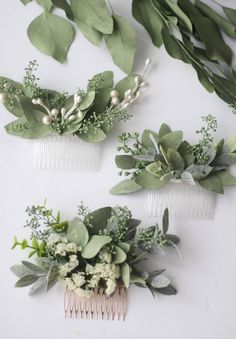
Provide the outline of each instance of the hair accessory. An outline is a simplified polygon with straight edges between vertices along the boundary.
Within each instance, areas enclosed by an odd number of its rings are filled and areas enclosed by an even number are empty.
[[[25,226],[30,230],[30,242],[26,239],[19,241],[15,236],[13,248],[18,246],[24,249],[30,249],[29,257],[35,257],[35,263],[23,260],[21,265],[16,265],[11,268],[13,273],[19,278],[15,286],[20,287],[31,286],[30,295],[47,291],[57,282],[61,282],[65,288],[64,307],[66,317],[86,319],[113,319],[124,320],[126,315],[128,287],[132,284],[149,289],[153,295],[159,293],[169,295],[177,293],[169,278],[163,274],[165,270],[158,268],[153,270],[147,267],[147,260],[158,250],[164,251],[167,247],[174,247],[179,251],[176,244],[180,241],[178,237],[168,233],[169,221],[168,208],[164,211],[161,229],[158,225],[140,228],[141,221],[133,218],[130,210],[126,207],[104,207],[92,212],[81,203],[78,212],[78,216],[71,221],[62,221],[59,212],[55,216],[52,209],[47,209],[45,205],[28,207],[27,211],[28,219]]]
[[[98,170],[101,154],[101,143],[107,136],[118,122],[127,120],[132,117],[127,111],[128,107],[139,99],[144,93],[148,85],[144,80],[144,76],[150,63],[148,58],[142,75],[131,74],[114,85],[112,72],[108,71],[95,75],[88,83],[86,91],[78,89],[74,95],[40,88],[37,82],[38,78],[34,74],[37,69],[37,61],[31,61],[25,72],[23,84],[1,77],[0,82],[0,100],[13,115],[17,116],[17,120],[4,126],[8,134],[28,139],[39,139],[35,142],[34,159],[34,165],[39,168],[72,168],[82,170]]]
[[[215,193],[224,194],[224,186],[236,185],[236,178],[229,173],[229,167],[236,162],[236,135],[225,141],[223,140],[216,144],[211,133],[216,131],[217,126],[217,122],[214,116],[209,114],[202,119],[207,125],[196,132],[201,135],[201,140],[196,144],[192,145],[183,139],[183,131],[171,131],[170,127],[165,124],[162,125],[158,133],[150,130],[145,130],[140,138],[138,132],[132,135],[129,133],[124,133],[119,137],[121,144],[118,148],[119,152],[122,150],[125,154],[116,156],[116,164],[121,170],[118,174],[130,177],[130,179],[124,180],[110,190],[112,194],[126,194],[138,191],[144,188],[148,190],[148,215],[153,216],[160,215],[167,206],[170,210],[172,215],[180,217],[205,218],[210,219],[214,217],[215,203]]]

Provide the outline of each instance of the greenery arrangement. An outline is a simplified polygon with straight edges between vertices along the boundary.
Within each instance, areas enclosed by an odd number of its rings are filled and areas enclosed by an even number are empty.
[[[23,249],[30,249],[29,257],[36,256],[35,263],[23,260],[21,265],[16,265],[11,268],[12,272],[19,278],[15,287],[23,287],[31,285],[30,295],[48,290],[58,281],[81,297],[92,297],[94,288],[102,288],[108,296],[114,293],[117,287],[122,286],[128,288],[131,283],[138,286],[148,288],[153,294],[158,293],[169,295],[176,294],[176,290],[172,285],[169,278],[163,275],[164,269],[155,270],[150,272],[145,270],[145,262],[157,248],[164,249],[169,246],[175,247],[179,240],[177,236],[168,233],[169,220],[167,208],[164,213],[161,230],[157,225],[144,228],[138,227],[142,221],[133,219],[128,207],[104,207],[92,212],[81,203],[78,210],[78,216],[71,221],[61,221],[59,212],[55,217],[52,209],[48,209],[45,205],[28,207],[26,211],[28,216],[26,227],[31,231],[31,242],[25,239],[20,242],[15,236],[13,248],[19,246]]]
[[[0,100],[11,113],[18,119],[4,126],[8,134],[29,139],[36,139],[51,135],[74,134],[84,141],[93,142],[99,142],[105,139],[107,135],[116,124],[121,120],[125,121],[132,116],[127,112],[127,108],[141,97],[143,93],[143,89],[149,85],[144,80],[144,76],[150,62],[148,58],[142,75],[131,74],[120,81],[114,86],[113,81],[113,74],[110,70],[97,74],[89,81],[86,91],[78,89],[73,96],[65,92],[61,93],[53,90],[44,89],[40,88],[37,81],[39,80],[35,74],[38,66],[36,61],[31,61],[26,69],[23,84],[18,83],[4,77],[0,77]]]
[[[158,133],[146,129],[141,136],[137,133],[132,134],[128,133],[124,133],[118,137],[121,143],[117,151],[122,151],[126,154],[116,156],[115,160],[117,165],[121,170],[118,174],[130,177],[112,188],[110,192],[116,195],[132,193],[144,188],[149,189],[160,189],[170,182],[181,182],[193,185],[198,184],[206,190],[224,194],[224,186],[236,185],[236,178],[230,174],[228,170],[230,166],[236,162],[236,135],[225,141],[223,138],[219,143],[215,143],[211,132],[216,132],[217,122],[214,116],[210,114],[202,118],[206,125],[196,132],[202,136],[198,143],[193,145],[183,139],[183,131],[171,131],[170,127],[162,123]]]
[[[164,44],[168,54],[172,57],[191,65],[197,73],[198,79],[208,92],[215,91],[220,98],[226,102],[235,110],[236,106],[236,90],[235,71],[232,66],[233,53],[222,33],[232,39],[236,39],[236,10],[221,5],[215,0],[211,0],[213,6],[219,7],[219,11],[199,0],[180,0],[176,1],[170,0],[132,0],[132,15],[147,31],[153,43],[157,48]],[[136,47],[136,33],[132,25],[124,18],[115,14],[108,1],[104,0],[35,0],[45,11],[35,19],[28,27],[28,36],[33,45],[42,52],[50,55],[60,62],[64,62],[69,48],[74,39],[75,33],[73,22],[78,26],[84,36],[95,45],[100,45],[104,37],[109,50],[115,63],[123,70],[129,74],[132,70]],[[65,19],[53,13],[53,9],[62,9],[66,15]],[[25,5],[34,0],[20,0]]]

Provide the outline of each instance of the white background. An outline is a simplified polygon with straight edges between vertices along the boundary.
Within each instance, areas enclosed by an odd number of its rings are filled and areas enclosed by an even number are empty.
[[[82,200],[93,209],[106,205],[127,204],[133,212],[133,216],[142,219],[147,226],[153,223],[146,215],[146,193],[123,197],[109,196],[108,191],[119,179],[114,161],[117,136],[121,131],[140,131],[145,128],[158,129],[162,122],[166,122],[174,129],[182,129],[187,139],[195,142],[198,138],[193,132],[201,126],[201,116],[210,113],[216,114],[219,125],[216,135],[217,139],[236,133],[236,118],[226,104],[214,94],[208,94],[198,81],[195,73],[191,67],[169,57],[164,50],[154,48],[141,26],[135,23],[138,33],[138,47],[135,67],[135,71],[141,71],[146,58],[150,56],[153,62],[147,78],[152,87],[141,103],[132,109],[135,117],[125,125],[120,125],[104,145],[104,152],[100,173],[81,173],[70,171],[62,171],[36,170],[32,168],[33,143],[10,136],[5,133],[3,126],[14,119],[2,106],[0,110],[1,127],[0,132],[0,204],[1,208],[0,221],[1,226],[0,247],[0,335],[2,339],[76,338],[97,339],[108,338],[141,339],[145,338],[176,339],[223,339],[234,339],[236,335],[235,313],[236,309],[236,235],[235,212],[236,189],[228,188],[224,196],[218,196],[214,221],[171,220],[171,230],[180,236],[181,240],[180,248],[184,256],[184,261],[173,250],[164,257],[153,257],[153,265],[159,268],[166,267],[179,292],[176,297],[159,296],[154,300],[149,292],[135,287],[130,288],[129,295],[128,315],[125,322],[113,322],[65,320],[63,316],[63,288],[57,286],[46,295],[35,297],[29,297],[26,289],[15,289],[14,284],[16,279],[9,270],[10,266],[27,257],[27,253],[18,249],[11,251],[12,239],[15,234],[22,238],[28,235],[27,230],[22,227],[25,221],[24,211],[27,205],[40,203],[47,197],[49,206],[62,210],[65,218],[75,217],[78,203]],[[61,65],[52,59],[39,53],[29,42],[26,35],[26,30],[29,23],[41,11],[38,5],[32,4],[25,7],[18,1],[1,1],[0,19],[1,39],[0,74],[18,81],[22,81],[23,71],[29,60],[37,59],[40,66],[40,85],[44,87],[74,92],[77,87],[85,88],[88,79],[96,73],[109,69],[114,71],[116,81],[125,75],[113,64],[105,46],[98,48],[89,43],[79,33],[70,50],[67,64]],[[112,4],[117,13],[129,17],[131,0],[112,0]]]

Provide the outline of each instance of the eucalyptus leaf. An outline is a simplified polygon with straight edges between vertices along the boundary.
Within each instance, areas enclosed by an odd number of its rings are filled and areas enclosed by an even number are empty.
[[[119,242],[118,245],[125,253],[128,253],[130,250],[130,244],[123,242]]]
[[[131,169],[135,167],[136,163],[136,161],[133,156],[129,155],[120,155],[116,156],[115,160],[117,167],[118,167],[122,169]]]
[[[183,132],[181,131],[176,131],[165,134],[163,137],[160,138],[159,143],[161,145],[165,148],[168,149],[168,148],[172,148],[177,150],[182,141],[183,137]]]
[[[31,0],[19,0],[25,5],[26,5],[31,2],[33,1]]]
[[[121,265],[121,276],[123,281],[126,288],[128,288],[130,283],[130,267],[126,262]]]
[[[223,146],[222,149],[222,153],[228,153],[235,152],[236,150],[236,134],[234,135],[225,141]]]
[[[11,106],[9,100],[7,100],[4,104],[5,108],[10,112],[17,117],[19,117],[23,116],[23,110],[18,96],[13,96],[15,97],[11,98],[12,104]],[[10,85],[10,87],[17,91],[18,91],[23,94],[23,85],[17,82],[12,80],[5,77],[0,77],[0,82],[2,82]]]
[[[186,28],[191,32],[192,32],[192,24],[189,18],[188,17],[181,9],[176,3],[170,0],[165,0],[165,1],[169,7],[180,20],[181,20],[185,27]]]
[[[214,159],[214,166],[218,165],[219,166],[228,166],[232,165],[236,163],[236,154],[234,153],[222,153],[222,154],[218,156],[218,157]]]
[[[45,11],[42,14],[35,18],[28,28],[28,36],[32,44],[41,52],[51,56],[58,61],[62,63],[66,60],[67,54],[71,44],[74,39],[74,30],[70,23],[66,20],[56,15],[49,13]]]
[[[227,7],[223,7],[222,5],[223,10],[227,17],[234,26],[236,27],[236,9],[229,8]]]
[[[88,259],[90,259],[96,256],[103,246],[104,246],[112,241],[112,238],[108,236],[92,235],[87,245],[83,248],[82,253],[83,258]]]
[[[144,188],[151,189],[159,189],[163,187],[167,184],[167,181],[163,180],[160,180],[160,178],[156,177],[148,172],[146,171],[144,171],[137,175],[137,176],[135,180],[136,183],[140,186]]]
[[[67,234],[67,239],[71,242],[75,243],[77,246],[81,246],[83,248],[88,242],[89,238],[89,234],[87,229],[85,225],[80,218],[77,217],[72,220],[72,221],[68,223]]]
[[[142,187],[136,181],[136,180],[127,179],[122,181],[113,187],[110,191],[111,194],[116,195],[127,194],[139,191]]]
[[[106,0],[71,0],[71,5],[74,17],[83,22],[89,26],[105,34],[111,34],[113,31],[113,21],[106,4]]]
[[[133,91],[136,85],[135,79],[137,76],[139,80],[140,79],[140,75],[134,74],[127,76],[121,80],[116,84],[115,89],[118,91],[119,95],[119,99],[122,101],[124,98],[125,92],[129,90]]]
[[[62,9],[65,13],[68,19],[72,20],[73,21],[74,21],[74,17],[71,7],[68,3],[67,0],[52,0],[50,1],[54,4],[53,5],[60,9]]]
[[[82,112],[83,111],[87,109],[93,104],[95,97],[95,91],[91,91],[87,93],[85,98],[84,98],[79,106],[79,108]]]
[[[114,15],[113,14],[114,28],[112,33],[105,36],[106,43],[111,54],[113,59],[114,63],[120,67],[124,72],[129,73],[131,72],[133,67],[134,59],[136,48],[136,34],[135,30],[131,24],[124,18],[120,16]]]
[[[86,39],[92,43],[97,46],[100,46],[103,38],[103,34],[97,30],[91,27],[76,17],[75,19],[76,23],[80,30],[83,34]]]
[[[115,264],[120,264],[124,262],[126,260],[127,256],[124,250],[119,247],[119,246],[114,245],[114,248],[115,254],[112,259],[112,263]]]
[[[51,0],[36,0],[36,1],[45,11],[50,12],[53,6],[53,4]]]
[[[84,141],[88,142],[95,143],[103,141],[106,137],[106,135],[103,131],[103,130],[99,128],[95,128],[91,126],[89,126],[88,129],[87,133],[79,131],[78,137]]]
[[[108,222],[112,215],[112,208],[110,207],[105,207],[98,209],[90,213],[89,213],[88,217],[89,217],[92,228],[89,230],[91,234],[98,234],[100,230],[101,231],[105,229],[108,223]]]
[[[147,148],[154,149],[156,151],[157,151],[152,139],[153,138],[158,146],[159,140],[160,135],[148,129],[145,129],[142,135],[141,143]],[[150,134],[153,137],[151,138],[150,139]]]
[[[144,286],[145,288],[146,286],[146,281],[141,277],[139,275],[131,274],[130,277],[130,284],[136,284],[140,285],[140,284]]]
[[[214,174],[211,174],[204,179],[199,181],[199,183],[204,189],[218,193],[223,194],[224,192],[223,185],[221,181],[218,177],[218,176]]]

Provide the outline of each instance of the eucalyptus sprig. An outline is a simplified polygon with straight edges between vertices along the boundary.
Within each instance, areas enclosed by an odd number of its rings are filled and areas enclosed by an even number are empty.
[[[236,185],[236,178],[230,174],[229,170],[230,166],[236,162],[236,134],[227,140],[222,139],[219,143],[215,143],[212,133],[216,132],[217,122],[214,116],[210,114],[202,118],[206,125],[195,133],[202,135],[198,143],[192,145],[183,139],[183,131],[172,131],[168,125],[162,124],[158,133],[150,130],[145,130],[141,137],[137,134],[123,133],[119,138],[121,145],[117,147],[119,151],[123,151],[125,154],[116,156],[116,165],[120,169],[119,174],[127,176],[129,178],[122,181],[112,188],[110,192],[115,195],[132,193],[144,188],[149,189],[160,189],[172,182],[186,183],[192,185],[198,184],[207,190],[223,194],[224,192],[224,186]]]
[[[78,296],[91,297],[95,288],[102,288],[108,296],[114,293],[117,287],[122,285],[127,288],[132,284],[148,288],[152,293],[177,294],[176,290],[172,285],[169,278],[163,275],[164,269],[149,272],[143,268],[146,261],[157,248],[163,250],[170,246],[176,247],[179,240],[177,236],[168,233],[169,223],[168,208],[164,212],[161,229],[157,223],[155,226],[139,228],[141,221],[133,218],[130,210],[126,207],[104,207],[91,212],[82,202],[78,210],[78,216],[70,221],[60,222],[60,213],[55,217],[52,209],[48,209],[45,204],[26,208],[28,216],[27,227],[31,232],[31,242],[25,239],[21,243],[15,236],[13,248],[18,247],[25,249],[30,249],[29,257],[35,257],[35,263],[23,260],[21,265],[15,265],[11,269],[19,278],[15,287],[23,287],[32,285],[30,294],[46,291],[58,281],[62,282],[64,286],[75,292]],[[40,232],[38,227],[43,228]],[[140,266],[142,262],[142,270]]]
[[[36,61],[31,61],[25,69],[23,84],[18,83],[4,77],[0,77],[0,100],[10,112],[18,118],[18,119],[5,126],[7,133],[27,139],[36,139],[51,135],[55,135],[70,134],[78,136],[82,140],[90,142],[98,142],[103,141],[114,126],[120,121],[126,121],[132,117],[127,110],[129,106],[136,102],[144,93],[144,89],[149,86],[144,79],[145,74],[150,63],[150,59],[147,59],[144,70],[141,75],[133,74],[126,77],[114,85],[113,80],[113,72],[107,71],[95,75],[88,83],[87,90],[78,89],[73,96],[65,92],[60,93],[54,90],[42,89],[38,84],[39,79],[35,73],[38,66]]]

